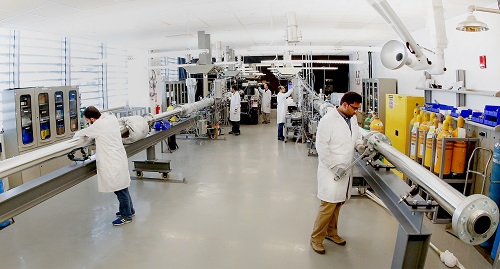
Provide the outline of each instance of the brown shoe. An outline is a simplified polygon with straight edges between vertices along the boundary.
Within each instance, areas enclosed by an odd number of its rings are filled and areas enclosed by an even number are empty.
[[[325,249],[323,245],[324,244],[319,243],[319,244],[314,243],[311,239],[311,243],[310,241],[313,250],[317,253],[319,254],[323,254],[325,253]]]
[[[346,245],[346,240],[345,240],[339,236],[337,235],[333,236],[327,236],[325,237],[326,239],[331,241],[338,245],[342,245],[340,246]]]

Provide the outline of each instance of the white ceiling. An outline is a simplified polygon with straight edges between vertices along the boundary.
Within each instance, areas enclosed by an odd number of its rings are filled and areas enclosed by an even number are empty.
[[[335,0],[315,1],[293,0],[186,0],[182,1],[166,0],[0,0],[0,27],[19,30],[29,30],[107,42],[130,48],[165,50],[197,49],[197,31],[204,31],[211,36],[211,42],[221,41],[223,45],[236,49],[241,49],[253,46],[285,45],[286,15],[290,10],[296,12],[297,23],[303,37],[300,45],[376,46],[398,37],[366,0]],[[388,0],[410,32],[424,28],[426,23],[426,1],[418,0]],[[496,4],[496,0],[442,0],[446,19],[466,13],[468,5],[486,6]]]

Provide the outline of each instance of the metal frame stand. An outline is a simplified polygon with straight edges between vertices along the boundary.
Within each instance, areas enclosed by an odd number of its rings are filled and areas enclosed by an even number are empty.
[[[395,174],[390,171],[382,170],[376,170],[371,167],[366,166],[363,162],[355,164],[358,170],[388,208],[399,223],[399,225],[396,242],[391,268],[424,268],[426,258],[431,234],[423,225],[423,219],[425,215],[425,210],[420,211],[417,209],[412,210],[404,203],[400,203],[400,196],[404,195],[410,187]],[[409,198],[409,203],[422,204],[427,202],[417,195],[413,198]]]
[[[163,180],[168,180],[175,183],[188,183],[184,177],[182,180],[176,180],[170,179],[169,173],[173,170],[170,169],[170,160],[164,160],[156,159],[155,149],[155,145],[146,148],[147,159],[144,161],[133,161],[134,165],[133,171],[135,172],[138,179],[143,179],[143,172],[159,172],[161,175]],[[155,177],[151,179],[156,179]]]

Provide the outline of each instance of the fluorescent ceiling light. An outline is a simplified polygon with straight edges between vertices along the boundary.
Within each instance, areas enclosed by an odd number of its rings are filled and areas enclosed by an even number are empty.
[[[151,57],[177,57],[187,55],[195,55],[204,54],[208,53],[208,49],[192,49],[194,50],[175,51],[155,52],[149,53],[148,56]]]
[[[302,64],[310,63],[327,64],[362,64],[365,62],[358,60],[291,60],[287,61],[281,60],[264,60],[260,62],[263,64],[288,64],[286,63],[295,64],[295,63]]]
[[[278,52],[289,51],[298,52],[296,51],[307,52],[322,52],[320,53],[329,52],[354,52],[363,51],[380,52],[381,48],[379,47],[357,46],[253,46],[249,48],[248,47],[248,51],[274,51]]]
[[[338,67],[301,67],[297,68],[293,68],[295,69],[302,70],[338,70]],[[271,67],[266,69],[271,70],[278,70],[278,71],[284,67]]]
[[[338,67],[303,67],[300,69],[313,70],[338,70]]]

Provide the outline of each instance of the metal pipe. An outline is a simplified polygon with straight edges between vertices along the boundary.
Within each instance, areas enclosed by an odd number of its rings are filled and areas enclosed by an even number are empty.
[[[215,98],[206,98],[199,101],[182,105],[170,111],[167,111],[153,116],[149,123],[151,124],[156,121],[161,119],[168,118],[178,115],[186,115],[212,105],[215,103]]]
[[[92,142],[88,139],[84,138],[73,138],[73,139],[42,148],[37,150],[20,155],[4,160],[0,162],[0,178],[3,178],[7,176],[24,170],[38,164],[63,155],[68,153],[72,150],[76,148],[83,147],[88,145]]]
[[[372,148],[384,156],[387,160],[415,183],[421,187],[449,213],[453,216],[452,221],[453,229],[459,238],[463,241],[470,244],[479,244],[487,240],[497,228],[499,217],[497,204],[489,198],[481,194],[476,194],[466,197],[461,193],[428,170],[397,150],[387,143],[388,139],[385,135],[377,132],[369,132],[359,127],[361,135],[364,137],[365,145]]]

